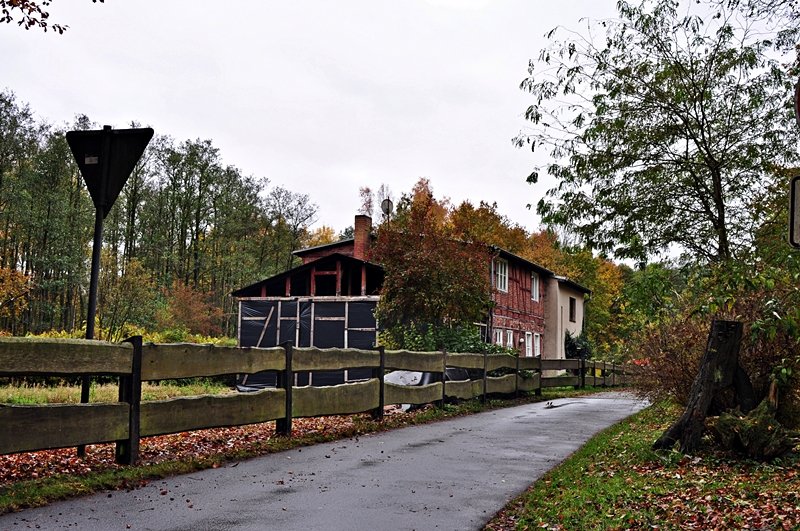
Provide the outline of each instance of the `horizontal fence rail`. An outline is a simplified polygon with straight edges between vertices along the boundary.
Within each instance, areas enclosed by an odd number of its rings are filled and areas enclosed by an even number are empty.
[[[25,406],[0,405],[0,454],[5,454],[82,445],[115,442],[117,462],[131,465],[138,459],[139,437],[275,421],[277,433],[290,435],[292,418],[371,412],[375,418],[382,418],[385,404],[442,404],[445,400],[483,398],[490,394],[541,393],[542,388],[557,387],[612,386],[626,383],[631,373],[626,366],[600,361],[523,358],[501,354],[397,351],[348,349],[294,348],[289,344],[272,348],[228,347],[188,344],[142,344],[140,336],[119,343],[85,340],[65,340],[22,338],[0,338],[0,377],[104,375],[119,376],[119,402]],[[141,383],[147,381],[253,373],[262,371],[277,371],[279,386],[254,392],[215,396],[207,395],[141,402]],[[295,372],[343,370],[358,368],[372,369],[370,379],[325,387],[293,386]],[[415,386],[398,385],[384,381],[384,374],[395,369],[433,374],[432,383]],[[473,379],[457,381],[445,379],[447,368],[467,369]]]

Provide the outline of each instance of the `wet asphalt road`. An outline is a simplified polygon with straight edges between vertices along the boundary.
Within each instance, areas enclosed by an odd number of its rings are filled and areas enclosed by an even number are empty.
[[[292,450],[179,477],[151,482],[148,486],[130,492],[116,491],[53,504],[42,508],[0,516],[0,530],[45,529],[114,530],[118,529],[149,530],[460,530],[480,529],[496,512],[548,470],[567,457],[594,434],[645,407],[644,403],[624,393],[607,393],[585,397],[555,400],[553,409],[541,402],[468,416],[452,420]]]

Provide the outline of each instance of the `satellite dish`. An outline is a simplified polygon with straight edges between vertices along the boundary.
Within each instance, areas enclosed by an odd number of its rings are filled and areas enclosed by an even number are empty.
[[[384,215],[388,217],[392,212],[393,210],[393,203],[390,198],[385,198],[381,203],[381,209]]]

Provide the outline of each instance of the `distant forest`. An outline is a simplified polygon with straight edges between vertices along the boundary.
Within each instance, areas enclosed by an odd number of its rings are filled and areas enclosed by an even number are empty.
[[[248,283],[281,272],[294,265],[293,251],[307,244],[326,243],[315,238],[334,239],[331,228],[312,233],[309,228],[316,220],[317,206],[304,194],[271,185],[266,178],[247,175],[235,166],[223,163],[221,154],[211,140],[182,140],[159,134],[153,138],[105,221],[97,325],[101,339],[119,340],[124,335],[141,330],[170,330],[175,341],[187,333],[234,336],[236,332],[236,305],[229,292]],[[0,91],[0,330],[16,335],[56,330],[73,333],[85,326],[91,247],[94,223],[94,207],[65,139],[65,131],[101,128],[85,116],[78,116],[72,124],[55,125],[42,120],[11,91]]]

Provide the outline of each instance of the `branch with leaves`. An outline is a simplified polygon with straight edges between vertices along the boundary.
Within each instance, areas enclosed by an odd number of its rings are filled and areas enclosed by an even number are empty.
[[[39,28],[46,32],[50,29],[59,34],[63,34],[68,29],[68,25],[63,25],[59,23],[50,23],[47,9],[53,0],[43,0],[39,1],[25,0],[0,0],[0,22],[10,23],[15,21],[15,16],[18,17],[17,24],[27,30],[34,28]],[[93,3],[104,3],[104,0],[92,0]]]

